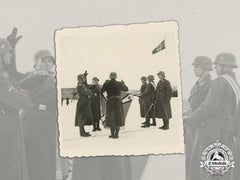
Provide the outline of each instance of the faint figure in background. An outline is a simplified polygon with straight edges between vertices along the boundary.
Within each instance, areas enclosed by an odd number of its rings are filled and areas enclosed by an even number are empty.
[[[89,90],[86,84],[86,76],[83,74],[79,74],[77,78],[78,80],[77,88],[78,96],[78,100],[76,110],[75,122],[75,126],[78,126],[80,131],[80,136],[85,137],[92,136],[87,132],[85,132],[84,126],[87,125],[92,125],[93,123],[93,118],[92,114],[91,103],[90,99],[92,95],[92,93],[90,89]]]
[[[101,131],[100,125],[101,113],[101,89],[99,83],[99,79],[96,77],[95,76],[92,80],[92,83],[88,88],[92,91],[92,95],[90,99],[91,101],[91,106],[93,117],[93,131]]]
[[[14,78],[10,76],[9,72],[5,68],[5,66],[9,66],[11,64],[12,52],[13,48],[10,43],[10,42],[5,39],[0,39],[0,143],[1,141],[0,150],[0,163],[1,161],[0,170],[0,174],[2,179],[16,180],[27,180],[28,178],[25,155],[25,150],[24,145],[22,123],[22,118],[24,118],[28,109],[30,108],[31,102],[26,92],[17,87],[15,83]]]
[[[212,69],[212,63],[211,59],[205,56],[197,56],[192,64],[194,67],[194,73],[195,75],[198,79],[196,83],[194,85],[191,90],[189,99],[188,100],[190,108],[191,109],[187,112],[189,113],[194,112],[202,103],[205,99],[207,95],[209,89],[212,83],[211,76],[209,73]],[[194,140],[195,136],[196,128],[192,127],[185,127],[184,131],[185,139],[185,146],[186,152],[185,150],[186,158],[186,174],[188,174],[190,162],[190,160],[192,149],[192,143]]]
[[[27,117],[24,120],[24,135],[26,152],[28,171],[29,169],[29,179],[34,180],[40,180],[44,179],[49,180],[56,179],[56,131],[57,133],[56,124],[57,113],[56,110],[56,89],[55,68],[54,64],[55,60],[51,53],[47,50],[40,50],[35,54],[34,61],[34,71],[30,73],[23,79],[19,81],[19,85],[28,92],[34,104],[34,107]]]
[[[69,97],[67,97],[66,100],[66,104],[68,107],[69,103]]]
[[[188,177],[186,177],[190,180],[194,179],[198,180],[215,179],[227,179],[229,180],[232,173],[230,172],[226,173],[222,176],[213,176],[203,169],[200,169],[199,163],[203,150],[208,146],[214,142],[218,141],[223,143],[229,147],[232,147],[231,143],[225,141],[226,137],[230,132],[228,131],[231,127],[236,126],[231,120],[238,106],[239,98],[239,94],[236,93],[239,86],[236,80],[235,75],[233,71],[234,68],[237,68],[236,60],[234,55],[230,53],[222,53],[217,55],[214,63],[215,65],[216,72],[218,76],[213,82],[209,90],[206,98],[202,104],[197,108],[192,113],[189,117],[183,119],[186,126],[195,127],[196,129],[196,133],[195,138],[193,144],[193,148],[189,168],[190,166]]]
[[[165,72],[161,71],[158,74],[159,79],[160,79],[158,83],[157,82],[156,95],[156,116],[158,118],[162,118],[163,120],[163,126],[159,127],[159,129],[166,130],[170,129],[169,128],[169,119],[172,118],[171,106],[170,102],[172,95],[172,90],[171,85],[169,81],[165,79]]]
[[[148,80],[148,84],[146,86],[145,90],[139,96],[143,101],[143,108],[145,113],[144,117],[146,118],[145,123],[143,126],[140,127],[145,128],[147,128],[151,126],[149,125],[156,126],[155,113],[155,98],[156,86],[154,82],[154,77],[153,75],[149,75],[147,78]],[[151,125],[150,122],[150,118],[152,118],[153,123]]]
[[[106,119],[106,126],[109,127],[110,127],[111,135],[108,137],[111,138],[118,139],[119,137],[119,133],[120,127],[125,125],[125,121],[124,116],[122,101],[120,97],[121,91],[128,91],[128,88],[123,81],[120,82],[115,79],[117,79],[117,75],[115,72],[111,72],[109,76],[110,80],[106,80],[101,90],[101,93],[107,92]]]
[[[145,118],[146,112],[144,109],[143,98],[141,97],[139,97],[140,111],[140,116],[143,118]],[[147,84],[147,77],[143,76],[141,78],[141,82],[142,84],[140,90],[140,94],[142,94],[146,88]],[[145,122],[141,123],[144,124],[145,124]]]

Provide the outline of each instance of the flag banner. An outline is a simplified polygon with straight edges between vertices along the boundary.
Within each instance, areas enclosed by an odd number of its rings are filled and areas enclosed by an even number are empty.
[[[163,40],[152,52],[152,54],[155,54],[166,48],[165,45],[165,40]]]

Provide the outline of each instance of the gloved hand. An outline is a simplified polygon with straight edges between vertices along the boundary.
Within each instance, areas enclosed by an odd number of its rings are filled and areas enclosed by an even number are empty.
[[[125,83],[122,79],[121,82],[124,86],[125,84]]]
[[[84,75],[87,76],[88,74],[87,70],[86,72],[85,70]]]
[[[15,49],[17,42],[18,44],[18,41],[23,37],[21,36],[17,36],[17,31],[19,30],[15,27],[14,27],[10,35],[8,35],[7,39],[11,45],[13,49],[14,47]]]

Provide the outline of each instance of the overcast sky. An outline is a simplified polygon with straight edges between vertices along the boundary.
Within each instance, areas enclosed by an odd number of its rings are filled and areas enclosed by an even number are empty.
[[[147,76],[151,74],[155,76],[155,82],[159,81],[157,74],[160,70],[165,71],[167,80],[168,78],[172,84],[180,86],[180,73],[178,47],[178,28],[176,22],[169,22],[167,23],[155,23],[136,25],[107,27],[95,28],[97,27],[89,28],[70,29],[59,31],[59,35],[57,34],[58,41],[56,43],[57,51],[57,62],[58,82],[62,88],[71,87],[75,87],[77,83],[76,78],[78,74],[82,73],[87,69],[89,73],[88,80],[90,84],[92,77],[97,76],[100,80],[100,84],[104,83],[105,79],[109,79],[109,72],[117,72],[118,76],[118,80],[124,80],[129,89],[139,89],[141,85],[140,76]],[[164,39],[166,48],[163,50],[153,55],[152,50],[158,46]]]
[[[1,24],[0,33],[2,37],[6,37],[14,26],[19,27],[19,33],[23,35],[23,39],[19,43],[17,47],[17,65],[19,70],[23,72],[32,70],[33,62],[33,57],[36,51],[40,49],[48,49],[54,54],[54,31],[63,27],[75,27],[84,26],[118,24],[143,23],[151,21],[177,20],[179,24],[180,50],[180,55],[182,70],[183,96],[188,97],[191,88],[195,80],[196,80],[192,71],[191,63],[196,56],[201,55],[205,55],[214,59],[219,52],[227,51],[235,54],[239,64],[240,52],[240,37],[239,39],[240,26],[238,20],[240,16],[239,5],[239,0],[214,0],[210,1],[186,0],[181,1],[175,0],[165,1],[161,3],[159,0],[145,1],[130,1],[125,0],[119,1],[112,1],[108,0],[87,2],[71,0],[67,1],[59,1],[55,0],[49,1],[36,1],[26,0],[18,1],[10,0],[4,2],[1,6],[0,16]]]

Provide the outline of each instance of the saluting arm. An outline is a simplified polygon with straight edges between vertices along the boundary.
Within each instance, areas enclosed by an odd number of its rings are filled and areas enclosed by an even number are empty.
[[[15,27],[14,27],[11,33],[11,34],[8,35],[7,39],[11,45],[12,46],[11,55],[12,53],[11,63],[7,68],[8,71],[11,76],[14,77],[15,80],[18,81],[26,77],[27,74],[18,72],[16,66],[16,53],[15,48],[18,42],[22,37],[23,36],[17,36],[17,31],[19,30]]]
[[[81,94],[85,95],[86,96],[91,96],[92,95],[92,91],[91,90],[86,88],[87,87],[82,86],[78,86],[77,89],[78,93]]]

